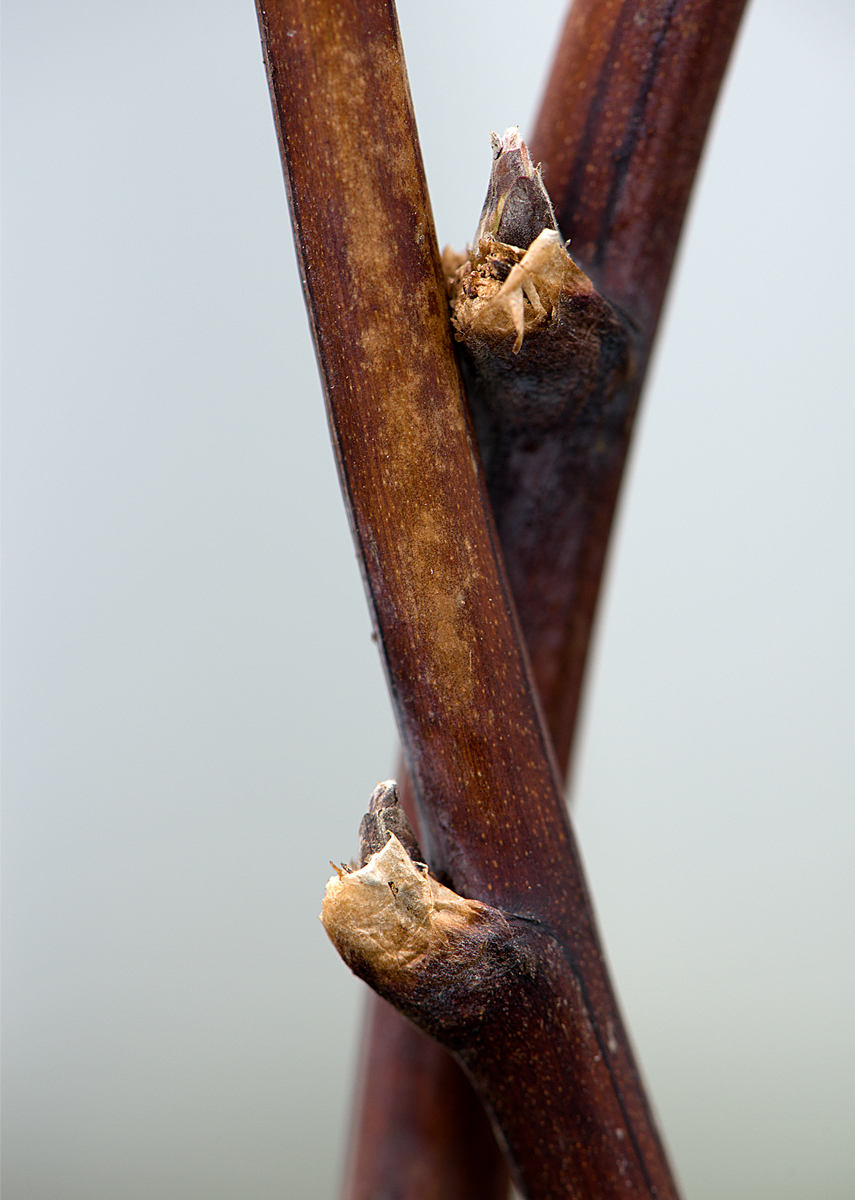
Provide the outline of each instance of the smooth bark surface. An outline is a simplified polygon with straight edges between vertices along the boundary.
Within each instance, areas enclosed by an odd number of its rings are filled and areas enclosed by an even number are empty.
[[[358,1101],[344,1192],[348,1198],[370,1200],[386,1195],[405,1200],[506,1200],[509,1184],[508,1170],[481,1102],[465,1074],[451,1054],[373,991],[368,998],[363,1038],[363,1059],[359,1073]]]
[[[450,335],[448,311],[394,15],[388,4],[304,2],[261,4],[260,18],[299,254],[345,490],[421,816],[423,846],[434,872],[461,893],[535,925],[546,979],[555,977],[552,960],[564,962],[571,981],[561,1008],[532,1009],[525,1021],[525,1054],[501,1065],[489,1049],[498,1029],[482,1029],[488,1048],[474,1068],[465,1040],[449,1039],[504,1131],[519,1181],[530,1197],[575,1194],[625,1195],[627,1186],[658,1196],[676,1195],[607,978],[553,758],[521,643],[466,415]],[[544,1112],[542,1082],[561,1078],[567,1090]]]
[[[400,1200],[507,1200],[509,1185],[508,1168],[482,1104],[466,1074],[450,1053],[374,991],[367,999],[352,1135],[343,1194],[347,1200],[373,1200],[385,1194]]]
[[[570,10],[532,139],[531,155],[543,164],[543,176],[572,255],[605,298],[623,310],[633,342],[634,369],[630,385],[590,428],[574,428],[565,444],[565,465],[556,473],[570,480],[566,503],[551,534],[570,551],[559,569],[544,579],[531,552],[507,556],[520,619],[525,628],[542,621],[542,593],[550,595],[557,622],[542,639],[528,643],[533,662],[542,664],[543,700],[561,762],[569,755],[576,726],[587,655],[612,524],[637,406],[691,190],[715,102],[746,0],[576,0]],[[530,475],[522,487],[495,505],[499,531],[526,504],[531,520],[548,520],[554,485]],[[562,651],[549,655],[549,635]],[[563,624],[563,636],[556,638],[556,625]]]
[[[672,268],[687,205],[714,106],[746,0],[575,0],[570,10],[546,88],[530,147],[533,158],[542,163],[543,176],[564,235],[571,239],[571,252],[602,294],[629,313],[647,350],[652,342]]]
[[[488,472],[488,487],[513,594],[559,763],[566,772],[570,759],[593,620],[634,412],[704,140],[745,0],[687,0],[665,3],[576,0],[570,11],[546,89],[532,145],[532,157],[541,163],[563,235],[571,237],[570,251],[606,295],[624,308],[635,347],[635,375],[619,409],[552,430],[545,471],[542,439],[538,471],[514,469],[524,453],[512,435],[506,441],[505,461]],[[494,1162],[487,1142],[470,1137],[465,1120],[453,1146],[454,1124],[444,1125],[440,1114],[473,1104],[466,1082],[453,1068],[444,1070],[443,1052],[380,999],[371,996],[347,1199],[365,1200],[394,1185],[410,1200],[431,1200],[435,1197],[501,1196],[505,1188],[487,1165]],[[420,1062],[419,1076],[398,1069],[401,1060]],[[470,1190],[482,1163],[481,1191]],[[514,435],[511,413],[503,431]],[[591,455],[601,438],[605,453]]]

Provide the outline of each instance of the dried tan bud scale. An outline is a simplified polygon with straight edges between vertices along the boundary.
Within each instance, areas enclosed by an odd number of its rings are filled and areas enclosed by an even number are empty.
[[[481,343],[494,344],[502,342],[513,336],[513,353],[519,353],[525,335],[557,319],[561,299],[592,294],[594,290],[590,280],[573,261],[565,249],[557,230],[543,229],[526,251],[487,237],[482,238],[473,256],[457,269],[452,286],[453,322],[457,338],[470,348]]]
[[[390,980],[418,964],[426,957],[433,957],[449,950],[453,936],[482,923],[487,908],[479,902],[462,898],[430,876],[426,868],[413,862],[403,845],[394,834],[390,834],[387,844],[369,858],[365,866],[354,872],[337,871],[327,885],[320,918],[329,937],[344,960],[360,975],[366,968],[373,974]]]

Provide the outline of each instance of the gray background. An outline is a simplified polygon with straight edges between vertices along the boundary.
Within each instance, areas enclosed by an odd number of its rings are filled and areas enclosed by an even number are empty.
[[[5,6],[5,548],[5,1200],[333,1198],[343,1157],[363,992],[329,947],[317,918],[330,857],[349,857],[367,794],[394,763],[395,733],[337,484],[298,279],[252,4],[155,0],[139,5],[8,1]],[[855,454],[852,371],[855,19],[846,1],[754,0],[730,74],[696,195],[624,496],[575,781],[574,814],[618,987],[686,1194],[693,1199],[850,1198],[855,1187],[853,914]],[[474,231],[489,165],[488,129],[531,123],[563,5],[442,4],[405,0],[401,21],[440,238],[461,247]]]

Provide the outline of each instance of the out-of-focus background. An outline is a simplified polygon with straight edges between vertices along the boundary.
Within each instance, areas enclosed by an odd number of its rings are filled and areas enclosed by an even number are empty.
[[[343,1159],[363,996],[316,921],[330,860],[350,856],[368,793],[394,766],[396,736],[335,474],[299,282],[253,7],[249,0],[152,0],[142,5],[8,1],[5,5],[5,1200],[255,1200],[335,1197]],[[853,1196],[855,685],[855,398],[852,378],[855,179],[855,11],[846,0],[753,0],[714,123],[625,488],[575,775],[574,815],[617,984],[673,1157],[689,1200],[839,1200]],[[399,12],[440,239],[462,247],[475,229],[490,162],[488,130],[531,126],[564,4],[402,2]]]

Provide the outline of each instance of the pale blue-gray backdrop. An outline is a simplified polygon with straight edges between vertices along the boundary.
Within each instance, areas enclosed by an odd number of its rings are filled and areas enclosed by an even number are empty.
[[[300,289],[253,8],[249,0],[42,3],[5,4],[5,798],[5,1200],[246,1200],[334,1198],[343,1157],[362,996],[316,921],[330,858],[349,857],[367,794],[394,763],[395,733],[336,479]],[[575,780],[575,820],[627,1017],[686,1193],[695,1200],[840,1200],[853,1194],[853,800],[855,796],[855,409],[852,385],[855,19],[846,0],[754,0],[735,56],[700,179],[624,495]],[[403,2],[401,21],[440,239],[462,247],[475,226],[489,164],[488,129],[530,125],[564,4]]]

